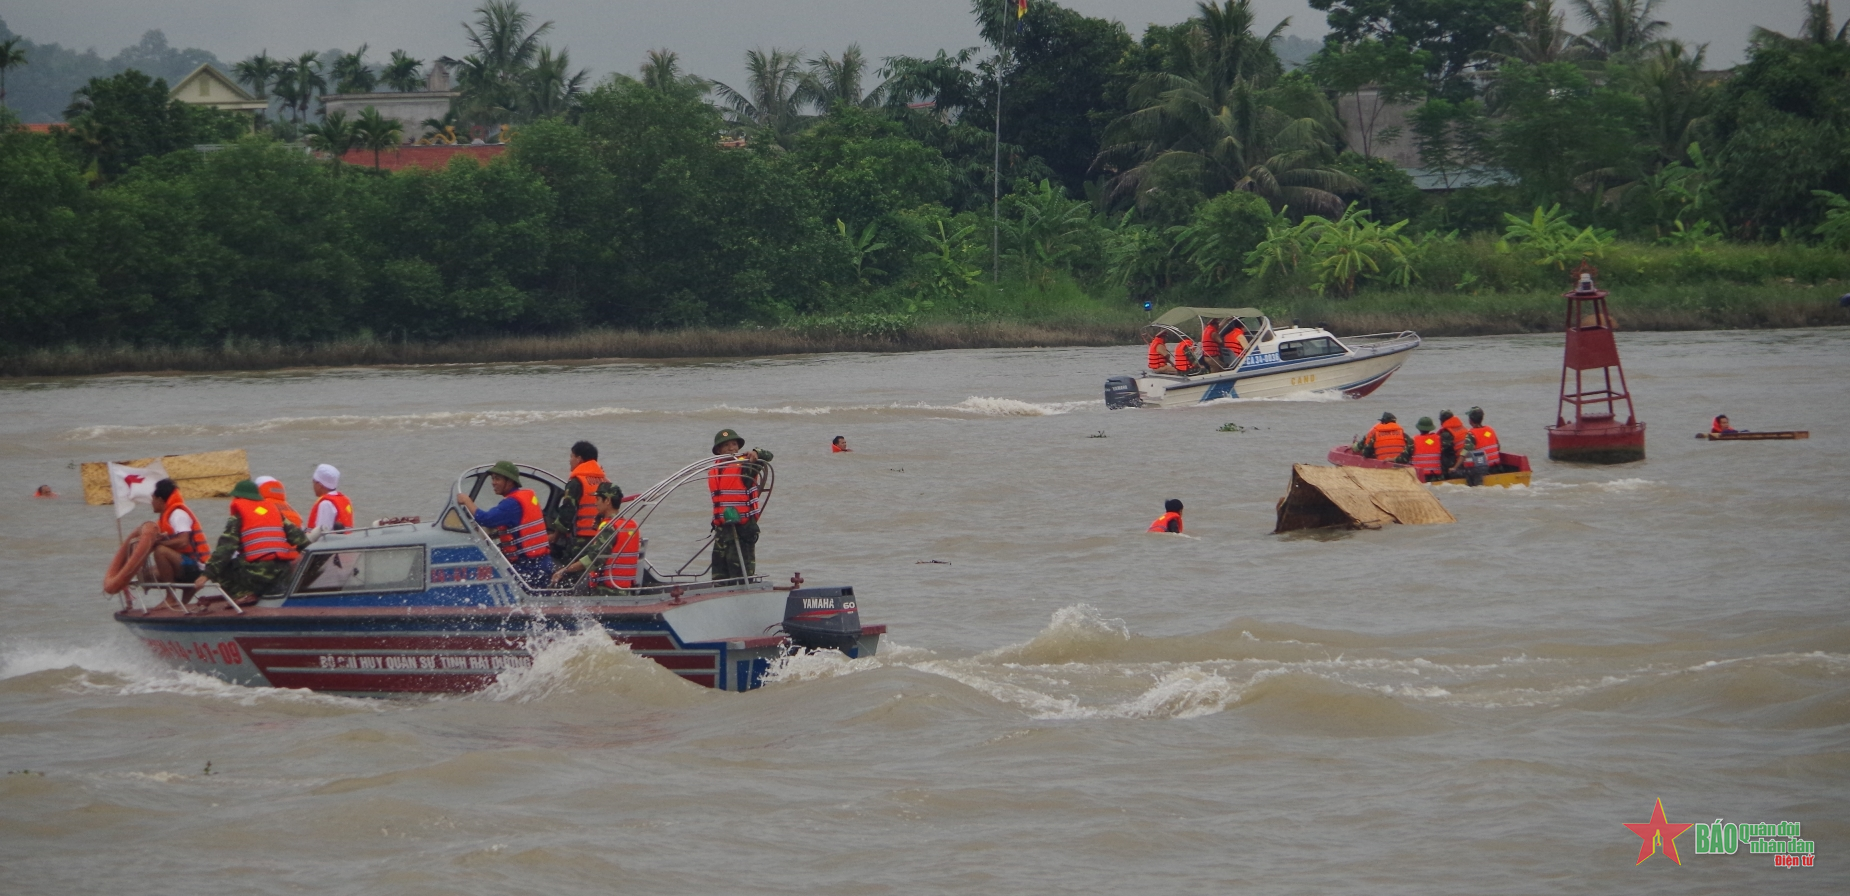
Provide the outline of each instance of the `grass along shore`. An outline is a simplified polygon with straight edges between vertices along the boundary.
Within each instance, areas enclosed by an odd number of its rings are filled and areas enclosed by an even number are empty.
[[[1065,304],[1058,312],[1021,320],[997,316],[975,321],[887,314],[845,315],[762,329],[590,330],[570,334],[493,337],[435,342],[390,342],[359,338],[300,346],[241,339],[214,346],[72,345],[0,356],[0,377],[27,378],[124,373],[250,371],[291,368],[638,359],[702,359],[842,352],[896,352],[952,349],[1130,345],[1138,342],[1144,315],[1119,303]],[[1315,297],[1256,303],[1280,324],[1295,318],[1308,325],[1325,325],[1340,336],[1414,329],[1423,336],[1464,336],[1554,332],[1562,326],[1563,303],[1558,290],[1486,294],[1409,290],[1373,292],[1342,300]],[[1839,307],[1840,284],[1762,283],[1630,287],[1613,293],[1610,304],[1620,331],[1751,329],[1850,325],[1850,310]],[[1244,305],[1252,298],[1227,298],[1214,304]]]

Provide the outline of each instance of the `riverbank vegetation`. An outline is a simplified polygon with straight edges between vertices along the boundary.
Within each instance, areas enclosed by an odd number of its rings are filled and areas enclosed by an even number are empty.
[[[0,124],[0,370],[17,374],[604,357],[702,357],[834,350],[1103,343],[1133,339],[1145,304],[1249,305],[1354,332],[1412,328],[1434,334],[1552,330],[1571,269],[1596,266],[1624,327],[1781,326],[1847,322],[1831,300],[1850,273],[1850,35],[1816,2],[1798,36],[1756,32],[1745,63],[1723,76],[1704,70],[1704,51],[1667,39],[1648,2],[1578,3],[1586,34],[1573,34],[1549,0],[1470,0],[1435,30],[1405,1],[1314,0],[1333,32],[1304,67],[1289,69],[1245,0],[1201,3],[1192,18],[1132,37],[1121,25],[1036,1],[1020,24],[998,22],[993,1],[973,4],[988,47],[871,62],[854,46],[836,54],[754,50],[737,88],[683,72],[673,52],[652,52],[636,77],[614,75],[593,86],[540,40],[546,28],[509,0],[490,0],[468,26],[459,101],[445,125],[511,135],[503,157],[393,173],[339,161],[380,127],[313,116],[317,62],[305,53],[285,84],[276,64],[236,67],[257,93],[288,91],[288,111],[250,135],[237,120],[170,101],[165,83],[134,71],[90,81],[49,135]],[[1370,115],[1386,98],[1406,105],[1421,181],[1375,153],[1397,136]],[[414,83],[418,59],[371,67],[356,53],[334,80],[346,93]],[[1003,79],[999,184],[991,175],[997,72]]]

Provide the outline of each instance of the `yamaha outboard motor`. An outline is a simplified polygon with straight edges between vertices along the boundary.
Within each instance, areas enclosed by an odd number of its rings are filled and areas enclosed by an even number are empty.
[[[792,643],[799,647],[812,650],[833,649],[847,653],[855,648],[862,633],[855,596],[852,587],[797,588],[788,596],[782,628]]]
[[[1121,375],[1107,378],[1104,390],[1105,402],[1108,409],[1113,409],[1143,407],[1136,377]]]

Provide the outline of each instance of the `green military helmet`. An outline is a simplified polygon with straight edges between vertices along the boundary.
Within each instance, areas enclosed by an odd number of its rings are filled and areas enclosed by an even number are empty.
[[[515,464],[509,461],[503,460],[495,463],[489,472],[493,475],[498,475],[508,479],[517,487],[521,485],[521,475]]]
[[[744,440],[735,430],[729,428],[720,430],[715,434],[712,446],[712,454],[720,454],[720,446],[732,441],[739,441],[742,445]]]
[[[1397,421],[1396,416],[1390,412],[1384,412],[1381,417],[1379,423],[1392,423]]]
[[[593,496],[598,499],[609,499],[614,503],[620,502],[623,497],[623,492],[615,483],[606,481],[597,486]]]
[[[229,493],[231,498],[242,498],[248,500],[263,500],[262,495],[253,480],[245,479],[236,483]]]
[[[1420,433],[1428,433],[1433,431],[1435,427],[1434,422],[1431,417],[1422,417],[1417,422],[1417,427]]]

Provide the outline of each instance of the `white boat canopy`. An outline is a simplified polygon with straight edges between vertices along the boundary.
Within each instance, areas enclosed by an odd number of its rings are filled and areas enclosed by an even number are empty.
[[[1263,312],[1255,308],[1225,308],[1178,306],[1167,311],[1152,321],[1146,327],[1152,329],[1178,329],[1185,325],[1198,327],[1208,320],[1235,317],[1245,319],[1266,317]]]

